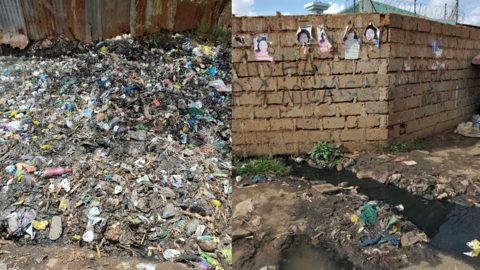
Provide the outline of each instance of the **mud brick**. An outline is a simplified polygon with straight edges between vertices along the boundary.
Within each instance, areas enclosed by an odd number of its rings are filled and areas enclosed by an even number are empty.
[[[244,123],[244,130],[245,132],[258,131],[266,131],[267,129],[267,120],[261,119],[257,119],[253,120],[245,120]]]
[[[443,24],[439,22],[433,21],[431,21],[431,34],[441,34],[443,29]]]
[[[443,24],[442,33],[443,35],[448,36],[456,36],[460,34],[460,31],[457,29],[455,28],[458,28],[449,24]]]
[[[430,20],[424,19],[418,19],[418,31],[423,32],[427,32],[427,33],[431,31],[431,25]]]
[[[293,90],[300,90],[301,88],[301,77],[297,76],[294,76],[290,77],[284,77],[277,80],[278,85],[278,89]]]
[[[345,130],[341,131],[340,136],[342,141],[364,141],[366,138],[366,130],[364,129],[351,129],[349,130]]]
[[[262,107],[264,106],[261,106],[252,108],[251,107],[252,111],[250,113],[254,112],[255,118],[267,118],[276,117],[277,115],[277,108],[274,106],[269,106],[266,108]],[[233,114],[235,112],[232,112],[232,116]]]
[[[349,128],[356,128],[358,124],[358,118],[360,117],[354,116],[349,116],[347,117],[346,126]]]
[[[241,105],[261,105],[262,103],[262,96],[257,93],[247,93],[245,92],[239,95],[240,96],[235,97],[236,100],[238,99],[239,100],[237,104],[237,100],[236,102],[236,105],[240,104]]]
[[[348,23],[352,21],[353,15],[351,14],[339,14],[335,16],[327,16],[326,24],[326,28],[329,29],[345,29],[345,27]]]
[[[249,137],[245,138],[245,141],[250,144],[253,143],[265,144],[277,142],[281,142],[283,138],[282,136],[282,132],[256,132],[254,138],[253,136],[250,140]],[[246,133],[247,135],[253,133]]]
[[[336,115],[336,106],[332,105],[325,104],[321,104],[321,105],[315,107],[314,115],[317,116],[332,116]]]
[[[291,106],[286,106],[280,107],[280,114],[282,118],[284,117],[288,118],[295,117],[309,117],[313,115],[314,106],[304,105],[294,105],[293,107]]]
[[[388,102],[384,101],[386,102],[370,102],[366,103],[366,112],[370,114],[387,113],[388,113]]]
[[[295,128],[294,123],[293,125],[293,120],[289,118],[285,118],[283,119],[270,119],[270,128],[272,131],[281,130],[294,130]]]
[[[245,134],[238,133],[234,132],[236,133],[232,133],[232,141],[236,142],[235,143],[235,145],[240,145],[252,143],[257,141],[257,138],[256,133],[243,133]]]
[[[391,58],[391,44],[384,44],[382,43],[378,48],[375,46],[373,46],[367,50],[368,56],[368,58],[372,59],[381,58]]]
[[[358,117],[358,127],[361,128],[369,128],[376,127],[380,125],[380,115],[369,115],[365,117],[362,116]]]
[[[397,112],[405,110],[408,108],[407,100],[402,98],[400,99],[396,99],[393,101],[394,107],[394,112]]]
[[[403,28],[403,20],[405,16],[393,13],[388,13],[385,17],[384,23],[386,24],[382,25],[383,26],[389,26],[393,28]]]
[[[351,73],[353,72],[352,67],[352,61],[339,61],[341,62],[337,62],[333,65],[331,65],[331,74],[346,74]]]
[[[247,119],[251,117],[251,112],[259,108],[251,106],[233,106],[232,109],[232,118],[235,119]]]
[[[321,142],[330,141],[330,131],[310,131],[306,133],[307,139],[312,142]]]
[[[296,128],[299,129],[320,129],[319,124],[321,124],[321,123],[320,119],[316,118],[298,118],[293,122],[296,122]]]
[[[301,130],[296,130],[298,131],[291,131],[283,132],[283,143],[296,143],[296,142],[300,143],[308,141],[305,131]]]
[[[250,78],[246,77],[242,78],[238,78],[232,85],[233,89],[233,92],[239,92],[248,91],[252,89],[251,85],[249,83]]]
[[[283,30],[297,30],[298,26],[297,25],[297,16],[282,16],[281,19],[281,25]]]
[[[405,34],[405,30],[391,28],[389,29],[388,30],[388,42],[399,43],[404,43]]]
[[[345,126],[345,117],[326,117],[322,119],[323,123],[323,128],[326,129],[344,128]]]
[[[387,140],[388,138],[388,130],[386,129],[367,129],[366,132],[366,140],[370,141]]]
[[[345,116],[356,115],[360,115],[362,110],[362,108],[364,105],[364,103],[360,103],[359,102],[355,103],[341,103],[337,104],[337,105],[339,109],[340,115]]]

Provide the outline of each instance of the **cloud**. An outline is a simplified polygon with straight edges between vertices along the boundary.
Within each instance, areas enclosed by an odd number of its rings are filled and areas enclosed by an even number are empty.
[[[324,14],[335,14],[345,9],[345,5],[344,4],[340,5],[335,3],[329,2],[331,6],[326,10],[325,9]]]
[[[289,12],[285,12],[283,13],[281,14],[283,15],[293,15]]]
[[[469,15],[465,17],[464,24],[468,24],[473,25],[480,26],[480,7],[476,7],[472,12],[471,11]]]
[[[251,11],[255,8],[253,6],[254,4],[254,0],[232,0],[232,12],[233,14],[237,14],[251,16],[255,15],[253,11]]]

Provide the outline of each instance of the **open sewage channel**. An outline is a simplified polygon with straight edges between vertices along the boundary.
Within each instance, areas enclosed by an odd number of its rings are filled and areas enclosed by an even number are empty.
[[[446,252],[455,257],[459,257],[464,261],[472,265],[478,264],[475,259],[462,254],[471,250],[465,243],[479,237],[476,228],[476,224],[480,218],[480,208],[474,207],[467,207],[445,201],[427,200],[414,196],[406,191],[391,185],[385,185],[370,179],[359,179],[353,174],[349,172],[340,172],[333,170],[322,170],[313,168],[306,164],[299,164],[289,163],[292,168],[291,176],[302,177],[308,180],[323,180],[336,186],[342,182],[347,182],[351,185],[360,187],[359,192],[367,196],[372,200],[377,200],[393,205],[403,204],[405,210],[401,213],[429,236],[431,246]],[[283,261],[280,266],[280,270],[303,269],[353,269],[353,264],[346,259],[337,261],[333,260],[333,255],[325,248],[317,248],[312,245],[307,237],[298,237],[290,248],[284,251]]]

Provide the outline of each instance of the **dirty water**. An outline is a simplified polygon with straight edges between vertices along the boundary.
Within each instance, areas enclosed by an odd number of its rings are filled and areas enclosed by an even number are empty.
[[[385,202],[392,205],[402,204],[405,209],[402,214],[406,218],[411,221],[417,226],[425,232],[430,239],[430,244],[434,247],[447,252],[469,263],[475,264],[479,262],[473,258],[463,255],[463,252],[468,252],[472,250],[465,243],[479,238],[476,223],[480,218],[480,208],[474,207],[466,207],[451,203],[442,201],[431,201],[418,197],[412,195],[406,191],[391,185],[384,185],[377,182],[372,179],[359,179],[353,174],[349,172],[339,172],[332,170],[321,170],[313,168],[306,164],[295,164],[291,163],[293,176],[304,177],[309,180],[314,180],[319,181],[324,180],[331,184],[336,185],[342,182],[348,182],[350,186],[360,186],[359,192],[367,196],[372,200],[377,200]],[[302,248],[305,249],[317,250],[317,252],[303,251],[303,262],[307,261],[316,260],[306,255],[313,253],[312,257],[319,256],[324,256],[325,252],[319,251],[310,245],[304,245],[299,251],[291,250],[291,254],[302,251]],[[284,267],[280,269],[300,269],[298,268]],[[292,256],[286,253],[285,256]]]
[[[310,242],[310,237],[302,236],[297,238],[293,244],[284,252],[283,260],[280,265],[279,269],[282,270],[301,269],[310,270],[334,270],[353,269],[353,264],[346,259],[336,260],[335,258],[335,254],[328,251],[327,247],[314,247]]]

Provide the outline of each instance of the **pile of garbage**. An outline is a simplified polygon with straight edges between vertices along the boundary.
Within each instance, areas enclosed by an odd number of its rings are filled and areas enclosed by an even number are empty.
[[[146,39],[126,35],[92,44],[83,44],[57,58],[43,58],[39,50],[34,57],[0,56],[0,165],[2,169],[0,201],[0,230],[4,239],[11,240],[20,245],[62,246],[72,244],[98,251],[99,255],[110,255],[151,257],[161,261],[184,261],[188,266],[228,268],[231,263],[231,183],[228,177],[231,171],[231,66],[230,49],[220,45],[212,47],[201,46],[181,34],[170,36],[169,44],[176,44],[176,48],[160,47]]]
[[[480,116],[479,114],[475,114],[474,116],[473,114],[471,121],[465,122],[460,123],[457,127],[456,132],[464,136],[471,137],[480,137],[480,129],[479,131],[480,123]]]
[[[421,257],[427,256],[429,247],[423,244],[429,242],[428,237],[411,222],[402,216],[403,205],[394,206],[377,201],[371,200],[365,195],[358,193],[356,189],[344,188],[342,193],[332,194],[336,191],[326,192],[321,192],[313,186],[311,191],[304,195],[310,202],[310,209],[314,209],[314,213],[309,213],[308,221],[312,217],[311,230],[306,231],[312,240],[312,244],[317,245],[327,242],[337,252],[340,257],[346,256],[356,265],[366,269],[396,269],[407,265]],[[349,186],[347,182],[342,186]]]

